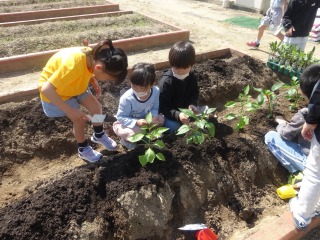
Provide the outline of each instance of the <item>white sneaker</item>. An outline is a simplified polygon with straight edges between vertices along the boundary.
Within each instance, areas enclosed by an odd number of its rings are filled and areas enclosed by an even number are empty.
[[[108,150],[110,151],[114,151],[117,146],[117,143],[112,139],[105,134],[100,138],[95,137],[94,133],[91,137],[91,141],[102,145]]]
[[[99,161],[102,157],[103,155],[100,153],[94,150],[93,150],[91,146],[87,146],[81,153],[78,149],[78,156],[82,159],[91,163],[93,163]]]
[[[120,144],[130,150],[135,149],[137,145],[135,144],[137,143],[134,143],[127,141],[122,138],[121,137]]]

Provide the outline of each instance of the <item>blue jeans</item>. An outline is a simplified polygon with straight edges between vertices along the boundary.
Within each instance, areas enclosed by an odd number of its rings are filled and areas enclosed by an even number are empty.
[[[267,146],[272,153],[283,166],[291,173],[298,171],[303,171],[305,167],[305,164],[307,157],[304,153],[300,147],[300,145],[295,143],[292,141],[285,140],[281,138],[280,134],[274,131],[269,131],[265,136],[265,142]]]
[[[181,123],[177,121],[171,120],[167,118],[166,117],[164,123],[164,127],[165,127],[169,128],[169,132],[171,133],[176,131],[181,127]]]

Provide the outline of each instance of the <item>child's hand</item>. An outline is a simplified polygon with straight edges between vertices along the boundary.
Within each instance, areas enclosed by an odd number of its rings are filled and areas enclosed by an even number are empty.
[[[139,127],[143,126],[148,125],[147,121],[144,119],[140,119],[136,121],[136,125],[141,126]]]
[[[294,27],[292,27],[286,31],[285,34],[287,37],[293,36],[292,35],[295,30]]]
[[[317,126],[317,124],[309,124],[305,123],[303,126],[303,128],[301,132],[301,136],[302,135],[304,139],[311,141],[313,135],[313,131]]]
[[[179,120],[180,118],[181,123],[186,124],[190,122],[189,117],[185,115],[185,114],[181,112],[179,115]]]
[[[81,119],[90,120],[85,113],[80,111],[79,109],[70,107],[70,108],[66,113],[67,116],[73,123],[79,121]]]
[[[189,105],[188,109],[192,111],[193,111],[193,113],[197,115],[197,114],[201,114],[200,113],[199,109],[195,106],[193,105]]]
[[[276,116],[275,121],[279,124],[283,124],[287,123],[287,121],[283,119],[284,118],[280,116]]]
[[[157,125],[159,124],[158,117],[152,117],[152,123],[153,123]]]

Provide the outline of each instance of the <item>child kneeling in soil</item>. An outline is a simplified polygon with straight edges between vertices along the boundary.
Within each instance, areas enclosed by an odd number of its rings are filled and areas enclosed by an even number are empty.
[[[120,143],[125,147],[129,149],[135,149],[136,144],[128,141],[128,138],[136,133],[141,132],[141,127],[148,124],[145,119],[147,114],[151,111],[152,117],[152,121],[159,126],[162,126],[164,122],[164,117],[158,113],[159,105],[159,95],[160,93],[158,87],[154,86],[155,80],[155,69],[152,64],[144,63],[138,63],[133,66],[130,78],[131,88],[128,90],[121,96],[116,117],[117,121],[113,125],[113,129],[116,134],[121,137]]]
[[[62,117],[66,116],[73,122],[73,130],[75,138],[78,144],[78,153],[79,157],[88,162],[97,162],[102,156],[102,154],[92,149],[85,137],[85,131],[86,121],[90,120],[84,112],[80,110],[80,105],[87,109],[91,115],[98,114],[102,114],[102,107],[97,98],[101,95],[101,89],[97,80],[113,82],[117,84],[121,83],[125,78],[127,74],[127,67],[128,65],[126,53],[120,48],[114,48],[111,40],[104,40],[97,44],[93,49],[86,47],[77,47],[62,49],[51,57],[42,71],[38,85],[42,104],[45,114],[49,117]],[[93,127],[94,133],[91,137],[91,141],[101,144],[107,149],[111,151],[115,149],[117,145],[115,141],[108,137],[105,133],[103,127],[103,123],[92,123]],[[96,94],[96,98],[88,88],[90,82]]]
[[[289,203],[291,212],[292,212],[295,227],[299,230],[305,230],[311,222],[312,217],[320,218],[320,208],[319,204],[320,198],[320,123],[320,68],[320,64],[316,64],[310,66],[303,71],[300,81],[300,86],[302,93],[306,95],[309,100],[308,109],[308,113],[305,118],[306,122],[303,127],[301,133],[303,137],[311,142],[310,152],[308,156],[303,174],[304,176],[301,183],[301,187],[297,197],[291,199]]]
[[[267,146],[271,152],[277,159],[290,173],[288,183],[293,184],[297,184],[302,178],[302,172],[305,167],[305,163],[310,150],[310,142],[304,139],[301,134],[301,131],[305,122],[305,117],[308,112],[308,108],[302,108],[296,113],[294,115],[289,122],[288,122],[282,118],[276,117],[275,121],[279,124],[278,125],[275,131],[269,131],[265,136],[265,142]]]
[[[179,108],[188,108],[196,114],[200,113],[197,106],[199,91],[196,77],[191,69],[195,62],[195,50],[191,43],[183,41],[174,44],[169,53],[169,60],[171,68],[165,71],[162,76],[159,83],[160,93],[160,113],[164,114],[165,117],[164,126],[170,129],[170,133],[178,130],[181,125],[189,123],[189,118],[184,113],[180,112]]]

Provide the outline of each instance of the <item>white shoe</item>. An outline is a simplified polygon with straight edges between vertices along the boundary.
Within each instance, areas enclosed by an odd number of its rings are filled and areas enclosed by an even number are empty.
[[[102,145],[108,150],[110,151],[114,151],[116,149],[117,145],[117,143],[112,139],[105,134],[100,138],[95,137],[94,133],[91,137],[91,141]]]
[[[78,156],[82,159],[91,163],[93,163],[99,161],[102,157],[103,155],[100,153],[94,150],[93,150],[91,146],[87,146],[81,153],[78,149]]]

